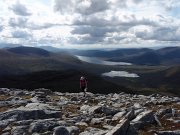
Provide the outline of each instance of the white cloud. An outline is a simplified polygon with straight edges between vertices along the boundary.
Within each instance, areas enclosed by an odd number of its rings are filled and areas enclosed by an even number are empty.
[[[21,4],[19,1],[15,1],[17,2],[8,8],[11,10],[16,14],[22,16],[30,16],[31,14],[28,10],[25,5]]]
[[[78,44],[88,46],[121,47],[125,46],[128,47],[138,47],[146,45],[151,46],[158,44],[164,44],[168,45],[173,44],[180,45],[180,17],[177,13],[180,8],[180,0],[162,0],[164,1],[153,0],[149,1],[145,0],[45,0],[1,0],[0,3],[1,7],[0,12],[0,16],[1,20],[0,25],[0,41],[20,43],[25,43],[29,45],[42,44],[51,44],[55,46],[65,45],[70,46],[78,46]]]

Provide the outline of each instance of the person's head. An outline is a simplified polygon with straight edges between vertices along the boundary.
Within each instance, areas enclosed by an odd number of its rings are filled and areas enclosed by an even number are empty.
[[[81,76],[80,80],[84,80],[86,78],[83,76]]]

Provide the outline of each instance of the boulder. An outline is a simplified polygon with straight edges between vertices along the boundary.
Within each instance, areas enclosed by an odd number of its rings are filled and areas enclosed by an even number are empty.
[[[154,123],[155,121],[154,115],[152,111],[150,109],[149,111],[145,111],[139,114],[136,118],[131,121],[135,122],[140,121],[144,123]]]
[[[29,130],[30,133],[42,133],[48,131],[52,131],[54,127],[60,126],[59,125],[55,120],[39,120],[36,122],[31,123]]]
[[[132,110],[127,113],[125,117],[125,118],[130,120],[130,121],[136,117],[135,114],[135,112],[133,108],[132,109]]]
[[[126,135],[126,133],[130,125],[130,123],[128,119],[123,119],[121,123],[116,125],[113,129],[106,134],[107,135]]]
[[[68,132],[69,130],[70,135],[79,135],[80,131],[78,127],[74,126],[70,126],[72,127],[67,127]]]
[[[104,107],[104,105],[101,109],[101,113],[104,113],[106,115],[111,115],[112,116],[119,112],[119,110],[113,109],[108,107]]]
[[[91,124],[94,125],[100,125],[102,122],[103,124],[104,118],[94,118],[91,120]]]
[[[2,113],[0,113],[0,120],[13,119],[17,120],[16,121],[26,120],[35,119],[33,120],[41,119],[56,118],[60,118],[62,117],[62,113],[60,111],[56,111],[40,110],[11,110],[13,111],[9,111]]]
[[[30,103],[26,105],[25,108],[27,109],[40,110],[55,110],[53,111],[57,110],[55,111],[60,111],[60,107],[56,106],[51,106],[47,104],[41,103]]]
[[[56,127],[54,130],[53,135],[70,135],[70,134],[67,128],[62,126],[58,126],[60,127]]]
[[[90,107],[88,110],[89,113],[92,114],[97,113],[101,113],[101,108],[103,107],[99,106],[92,106],[94,107]]]
[[[29,126],[16,126],[18,127],[13,127],[13,129],[11,131],[11,135],[24,135],[24,133],[28,133]]]
[[[112,119],[112,120],[116,120],[114,121],[119,120],[126,114],[126,111],[121,111],[123,112],[119,112],[114,115]]]

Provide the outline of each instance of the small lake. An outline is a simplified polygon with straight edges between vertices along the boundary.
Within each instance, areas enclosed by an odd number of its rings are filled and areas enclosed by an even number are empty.
[[[131,63],[121,62],[114,62],[101,60],[97,58],[93,57],[80,56],[76,56],[79,60],[90,63],[104,65],[133,65]]]
[[[115,77],[122,77],[135,78],[139,77],[140,76],[134,73],[130,73],[125,71],[109,71],[111,72],[103,73],[102,76]]]

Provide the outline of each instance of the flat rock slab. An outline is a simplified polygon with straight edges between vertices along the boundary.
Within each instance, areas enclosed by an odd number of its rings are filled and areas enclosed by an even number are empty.
[[[14,111],[3,112],[5,113],[0,113],[0,120],[13,119],[17,120],[16,121],[26,120],[35,119],[33,120],[41,119],[56,118],[60,118],[62,117],[62,113],[60,111],[56,111],[40,110],[12,110]]]

